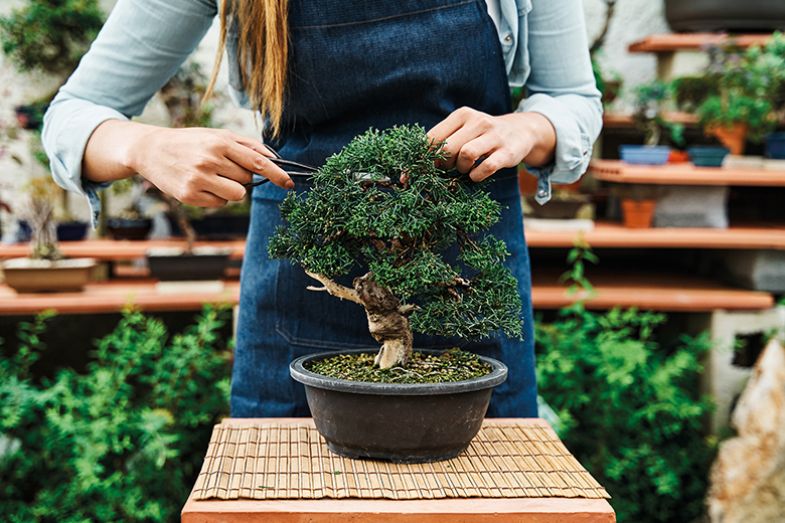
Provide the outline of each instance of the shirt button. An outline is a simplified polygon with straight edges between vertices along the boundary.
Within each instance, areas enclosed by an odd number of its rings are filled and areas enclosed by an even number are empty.
[[[513,39],[512,34],[510,33],[506,33],[504,36],[503,41],[508,44],[512,43]]]

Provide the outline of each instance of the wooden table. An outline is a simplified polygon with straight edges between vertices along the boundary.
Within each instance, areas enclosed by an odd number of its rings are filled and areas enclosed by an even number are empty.
[[[360,499],[262,500],[214,500],[196,501],[192,492],[181,512],[181,523],[249,523],[253,522],[270,523],[335,523],[358,522],[387,523],[563,523],[615,523],[615,514],[609,503],[604,499],[564,498],[476,498],[416,500]],[[266,421],[250,419],[228,419],[221,423],[241,426]],[[302,418],[275,419],[276,423],[302,423]],[[538,424],[542,420],[499,420]]]
[[[340,500],[214,501],[198,501],[188,500],[182,511],[182,523],[307,523],[336,523],[359,522],[386,523],[563,523],[615,523],[615,515],[608,501],[597,499],[540,498],[510,499],[490,499],[474,498],[465,499],[401,501],[397,500],[368,500],[352,499]]]

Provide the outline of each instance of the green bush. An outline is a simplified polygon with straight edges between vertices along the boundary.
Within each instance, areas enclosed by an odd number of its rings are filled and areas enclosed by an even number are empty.
[[[26,0],[21,8],[13,10],[9,16],[0,18],[0,42],[3,52],[13,60],[22,71],[37,70],[55,74],[68,74],[74,69],[102,27],[104,17],[97,0]]]
[[[224,312],[206,308],[194,326],[171,338],[162,322],[135,312],[126,312],[114,332],[98,342],[95,357],[83,375],[68,369],[60,371],[54,378],[37,383],[30,375],[30,369],[42,350],[41,334],[45,329],[46,315],[21,327],[14,356],[6,346],[0,364],[0,513],[4,522],[175,521],[200,468],[213,425],[228,411],[229,357],[220,332],[226,321]]]
[[[707,399],[699,397],[698,382],[702,368],[700,358],[710,346],[706,337],[682,337],[675,348],[664,347],[654,339],[655,329],[664,322],[664,315],[633,310],[598,313],[588,311],[579,302],[562,312],[554,323],[537,325],[536,336],[538,351],[537,374],[541,396],[557,411],[561,423],[560,434],[567,446],[609,492],[620,521],[645,522],[689,522],[702,514],[709,468],[713,455],[714,442],[704,436],[704,422],[712,406]],[[583,261],[593,255],[584,251],[573,251],[570,258],[576,264],[571,277],[577,289],[591,290],[584,276]]]

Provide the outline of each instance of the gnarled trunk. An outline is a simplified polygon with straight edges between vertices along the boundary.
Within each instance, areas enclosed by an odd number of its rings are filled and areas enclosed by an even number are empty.
[[[336,297],[348,300],[361,305],[365,308],[370,333],[382,346],[375,359],[375,363],[382,369],[386,369],[406,364],[412,352],[413,336],[407,315],[415,309],[411,306],[401,305],[399,299],[392,294],[389,290],[377,284],[373,279],[371,273],[355,278],[353,282],[353,288],[346,287],[331,280],[323,275],[307,272],[307,274],[321,283],[323,288],[308,287],[309,290],[327,292]]]

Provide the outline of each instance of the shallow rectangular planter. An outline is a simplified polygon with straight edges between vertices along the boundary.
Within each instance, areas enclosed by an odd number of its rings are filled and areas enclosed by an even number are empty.
[[[35,260],[28,258],[18,258],[4,261],[2,265],[6,285],[21,293],[48,292],[77,292],[83,290],[90,279],[91,273],[96,264],[96,260],[87,258],[52,261],[44,260]]]
[[[780,0],[746,0],[742,2],[737,0],[665,0],[665,14],[669,25],[674,31],[695,32],[740,31],[771,31],[785,27],[785,3]]]
[[[304,356],[293,361],[290,366],[290,373],[293,379],[305,385],[306,398],[317,429],[327,442],[329,449],[338,454],[353,458],[381,459],[401,463],[429,462],[450,459],[466,449],[479,430],[487,410],[493,389],[507,378],[507,367],[499,361],[481,356],[482,360],[491,366],[490,374],[465,381],[425,384],[377,383],[352,381],[328,377],[308,370],[309,362],[336,355],[366,352],[361,350],[331,352]]]
[[[637,165],[663,165],[667,163],[670,156],[671,149],[666,146],[625,145],[619,146],[620,159],[626,163]]]
[[[217,280],[222,279],[228,266],[231,252],[227,249],[220,249],[209,247],[195,248],[191,254],[185,254],[182,249],[172,248],[150,249],[147,254],[147,260],[151,276],[162,281],[194,281]]]

